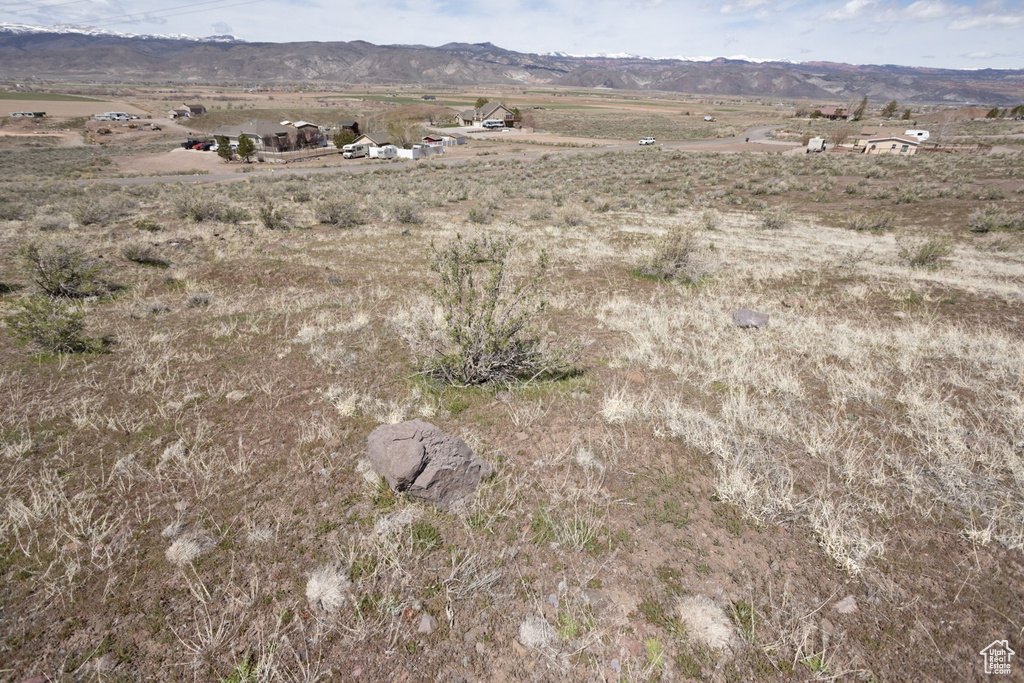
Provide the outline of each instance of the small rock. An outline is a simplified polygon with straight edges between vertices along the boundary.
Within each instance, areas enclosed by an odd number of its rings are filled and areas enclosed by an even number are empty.
[[[858,611],[858,606],[855,597],[852,595],[848,595],[833,606],[833,610],[840,614],[850,614]]]
[[[420,618],[417,629],[419,633],[430,634],[436,629],[438,624],[436,619],[429,614],[425,613]]]
[[[553,626],[541,616],[532,616],[523,621],[519,629],[519,640],[527,649],[539,649],[548,647],[556,640],[557,634]]]
[[[475,643],[475,649],[478,654],[485,654],[487,651],[487,647],[485,643],[481,641]]]
[[[584,602],[595,610],[602,610],[607,606],[608,602],[601,591],[594,589],[587,589],[583,591],[583,598]]]
[[[513,652],[520,657],[524,657],[528,654],[526,648],[517,640],[513,638],[510,642]]]
[[[100,672],[108,672],[114,669],[117,665],[117,661],[111,653],[106,653],[96,660],[93,665],[95,671]]]
[[[907,314],[906,313],[901,311],[898,311],[893,313],[893,317],[902,320],[907,318]]]
[[[621,674],[622,670],[621,669],[621,665],[618,659],[612,659],[609,663],[609,667],[618,674]]]
[[[464,642],[468,644],[473,644],[480,640],[486,634],[486,628],[482,626],[477,626],[472,628],[464,634]]]
[[[225,396],[226,400],[232,403],[238,402],[242,400],[246,397],[246,393],[240,390],[235,390],[230,392]]]
[[[528,435],[524,432],[517,432],[515,435],[516,440],[521,442],[526,440],[528,439]]]
[[[733,321],[738,327],[762,329],[767,327],[769,322],[769,315],[746,309],[742,309],[733,312]]]

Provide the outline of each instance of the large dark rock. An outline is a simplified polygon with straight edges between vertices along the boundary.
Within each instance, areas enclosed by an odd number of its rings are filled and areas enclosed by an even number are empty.
[[[384,477],[393,490],[433,502],[441,507],[448,508],[456,501],[473,492],[482,480],[493,471],[490,465],[475,456],[469,447],[458,437],[446,434],[434,425],[418,419],[394,425],[383,425],[372,431],[367,440],[369,461],[375,472]]]
[[[759,329],[768,327],[769,317],[767,314],[745,309],[741,309],[733,312],[733,323],[742,328],[755,328]]]

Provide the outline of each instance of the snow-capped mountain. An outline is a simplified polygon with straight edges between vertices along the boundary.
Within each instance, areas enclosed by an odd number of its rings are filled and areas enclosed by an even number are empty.
[[[130,39],[149,39],[176,40],[211,43],[239,43],[244,41],[232,35],[218,35],[203,37],[195,37],[184,34],[161,35],[157,34],[140,34],[120,32],[84,25],[68,24],[59,24],[48,26],[42,26],[20,23],[0,22],[0,32],[15,34],[77,34],[91,36],[106,36]]]

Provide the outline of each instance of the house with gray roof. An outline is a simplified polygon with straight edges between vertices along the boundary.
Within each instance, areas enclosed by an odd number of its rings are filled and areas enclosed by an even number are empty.
[[[289,151],[292,146],[292,134],[295,129],[270,121],[256,119],[240,125],[229,125],[220,127],[213,131],[213,135],[217,137],[226,137],[232,143],[237,143],[240,137],[244,136],[250,138],[254,141],[257,151]]]

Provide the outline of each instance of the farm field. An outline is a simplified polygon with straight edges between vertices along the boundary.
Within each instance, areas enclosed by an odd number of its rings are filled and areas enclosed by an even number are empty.
[[[0,148],[0,587],[2,676],[7,680],[363,680],[612,681],[980,680],[982,648],[1004,638],[1019,652],[1024,594],[1024,159],[1019,152],[898,158],[752,151],[634,148],[640,131],[680,141],[738,134],[753,125],[801,126],[753,102],[704,122],[693,104],[626,103],[614,106],[645,108],[636,121],[615,124],[627,109],[537,110],[537,121],[578,148],[471,140],[457,166],[441,160],[367,167],[229,165],[232,181],[194,176],[135,185],[119,160],[159,159],[187,129],[76,146]],[[528,325],[545,353],[560,349],[571,359],[564,370],[481,387],[446,384],[434,373],[447,338],[438,262],[460,240],[511,238],[507,286],[532,282],[545,307],[530,310]],[[392,491],[366,467],[367,437],[374,428],[416,418],[462,438],[495,472],[461,504],[448,511]],[[47,296],[47,266],[80,271],[69,297]],[[740,328],[732,315],[743,308],[769,315],[766,328]],[[302,114],[301,102],[277,95],[252,106]],[[628,142],[630,148],[590,148],[593,139]],[[985,135],[976,121],[962,123],[964,135]],[[1020,128],[1008,122],[993,133],[1014,136]]]

